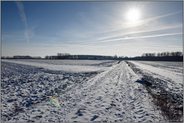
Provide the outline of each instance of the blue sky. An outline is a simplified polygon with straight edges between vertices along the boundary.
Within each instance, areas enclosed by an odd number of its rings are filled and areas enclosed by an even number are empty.
[[[2,2],[2,56],[24,55],[41,56],[43,57],[47,55],[54,55],[60,52],[75,54],[113,55],[124,56],[136,56],[146,52],[180,51],[182,51],[182,2],[135,2],[130,2]],[[129,10],[134,9],[135,8],[139,10],[140,18],[133,23],[128,21],[126,16]]]

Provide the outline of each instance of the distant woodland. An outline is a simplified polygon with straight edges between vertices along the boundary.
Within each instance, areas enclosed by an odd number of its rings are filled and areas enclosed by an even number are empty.
[[[163,52],[159,53],[145,53],[141,55],[143,56],[130,57],[124,56],[120,56],[118,57],[117,55],[111,56],[94,55],[72,55],[68,53],[59,53],[56,55],[50,56],[46,56],[43,58],[39,57],[25,56],[18,56],[8,57],[2,56],[1,59],[51,59],[49,60],[56,59],[54,60],[61,59],[70,59],[87,60],[135,60],[152,61],[183,61],[183,53],[181,52]]]

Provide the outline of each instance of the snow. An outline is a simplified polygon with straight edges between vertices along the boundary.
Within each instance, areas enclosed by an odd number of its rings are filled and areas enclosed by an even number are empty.
[[[50,61],[44,60],[47,62],[42,62],[42,64],[40,60],[37,60],[37,62],[32,60],[33,61],[29,60],[25,61],[27,60],[1,60],[5,62],[9,62],[19,64],[28,65],[37,67],[46,69],[51,70],[57,71],[72,72],[76,73],[79,72],[77,73],[82,72],[98,72],[106,70],[109,67],[99,66],[83,65],[82,66],[79,62],[77,65],[75,61],[73,65],[72,62],[68,62],[70,63],[68,64],[65,63],[64,65],[62,64],[57,65],[49,63],[46,63]],[[87,61],[83,62],[84,63]]]
[[[20,59],[22,60],[18,59],[17,60],[15,59],[12,61],[17,61],[32,62],[41,63],[45,64],[46,62],[46,64],[59,65],[92,65],[90,66],[99,65],[105,63],[111,63],[115,61],[111,60],[64,60],[66,59],[60,60],[51,60],[37,59]]]
[[[163,89],[169,93],[173,95],[174,94],[175,96],[175,94],[180,96],[181,97],[177,99],[181,100],[180,98],[183,98],[183,72],[181,72],[182,67],[181,63],[175,62],[176,63],[172,62],[153,62],[135,61],[131,61],[131,63],[132,63],[143,72],[142,74],[148,76],[149,79],[149,76],[153,77],[155,79],[155,83],[158,88],[162,88]],[[143,75],[139,75],[141,76]]]
[[[76,121],[81,122],[91,122],[95,121],[106,122],[159,122],[167,120],[163,117],[161,112],[156,105],[152,102],[152,98],[144,87],[145,86],[135,81],[140,80],[141,76],[134,72],[130,66],[126,62],[108,61],[98,61],[88,60],[84,61],[80,60],[78,61],[69,60],[65,61],[61,60],[56,61],[46,60],[3,60],[2,65],[2,80],[1,84],[2,88],[1,92],[2,100],[2,121],[8,121],[29,122],[33,121],[40,122],[72,122]],[[172,81],[181,84],[181,72],[177,72],[173,69],[178,66],[173,65],[169,69],[164,67],[164,63],[160,63],[160,67],[156,67],[156,63],[131,61],[134,64],[146,73],[148,73],[152,76],[162,79],[167,79],[167,82]],[[177,84],[169,84],[174,88],[175,86],[182,90],[181,86],[177,86]],[[51,103],[51,99],[55,99],[55,103]],[[60,71],[59,73],[52,71]]]
[[[159,111],[154,111],[154,108],[150,104],[147,93],[143,88],[143,86],[133,81],[139,78],[135,73],[129,68],[125,62],[123,62],[102,73],[89,80],[81,86],[76,87],[66,94],[61,96],[61,98],[72,97],[70,103],[65,106],[73,107],[71,109],[63,107],[63,110],[68,112],[65,119],[70,122],[77,121],[81,122],[84,121],[92,121],[96,117],[95,121],[106,121],[106,122],[110,121],[139,122],[158,121],[163,120],[159,115]]]
[[[182,72],[177,72],[172,69],[168,69],[164,66],[165,67],[161,66],[163,67],[156,67],[160,65],[157,63],[159,62],[155,63],[157,62],[140,62],[130,61],[134,64],[139,68],[144,70],[145,71],[152,72],[150,73],[155,74],[152,76],[161,76],[167,79],[167,78],[175,82],[176,83],[181,83],[182,85],[183,81],[182,82],[183,78]],[[178,67],[181,69],[182,69],[182,66]],[[158,64],[159,65],[155,65],[157,64]]]
[[[49,100],[51,95],[52,96],[57,96],[57,94],[61,94],[65,91],[69,91],[69,90],[82,82],[84,82],[91,77],[92,77],[96,74],[90,73],[65,73],[65,72],[57,74],[49,73],[46,72],[41,69],[31,66],[24,65],[7,62],[2,62],[2,74],[1,83],[2,91],[1,89],[2,103],[2,119],[6,121],[16,121],[16,120],[25,122],[25,118],[27,122],[30,118],[30,120],[35,120],[34,115],[35,111],[40,114],[35,114],[35,116],[40,116],[44,117],[45,113],[41,111],[43,110],[37,110],[37,109],[33,107],[45,102],[49,103],[47,104],[53,107],[49,108],[55,107],[51,105]]]

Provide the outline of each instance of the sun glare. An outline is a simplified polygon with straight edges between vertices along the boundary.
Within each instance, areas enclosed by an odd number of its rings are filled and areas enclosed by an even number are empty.
[[[128,10],[126,14],[126,17],[125,17],[128,22],[128,23],[133,24],[139,23],[137,22],[139,21],[141,17],[141,13],[139,9],[137,8],[132,8]]]

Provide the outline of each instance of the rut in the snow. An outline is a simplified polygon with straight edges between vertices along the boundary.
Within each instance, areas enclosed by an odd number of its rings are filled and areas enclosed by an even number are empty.
[[[168,91],[163,87],[162,83],[166,83],[166,81],[162,80],[161,79],[152,77],[152,76],[145,73],[141,70],[139,69],[133,64],[129,62],[126,62],[132,69],[136,74],[142,75],[142,79],[135,81],[142,84],[143,84],[146,89],[150,95],[151,95],[153,99],[153,103],[157,106],[159,106],[163,116],[170,121],[182,121],[183,115],[183,96],[182,94],[174,93],[170,91]]]

